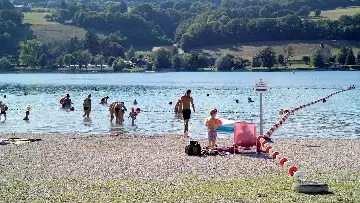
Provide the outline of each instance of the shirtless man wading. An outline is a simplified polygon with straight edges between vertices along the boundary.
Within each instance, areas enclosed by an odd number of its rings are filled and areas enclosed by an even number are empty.
[[[83,103],[84,113],[83,117],[89,117],[89,116],[91,109],[91,95],[90,93],[86,99],[85,99]]]
[[[181,97],[182,109],[184,121],[184,133],[187,133],[188,131],[188,123],[191,116],[191,113],[190,102],[194,112],[195,114],[195,108],[194,104],[193,99],[190,95],[191,94],[191,90],[187,90],[185,95]]]

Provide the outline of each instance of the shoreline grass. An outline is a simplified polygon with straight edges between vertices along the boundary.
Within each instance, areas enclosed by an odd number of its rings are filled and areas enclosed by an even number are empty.
[[[313,175],[313,180],[329,184],[329,189],[334,194],[318,195],[314,195],[298,193],[291,190],[294,180],[283,173],[276,173],[264,174],[254,178],[244,177],[235,177],[230,180],[206,180],[193,175],[187,175],[175,180],[140,180],[122,179],[105,181],[62,179],[56,179],[32,180],[30,176],[28,180],[20,179],[15,179],[0,175],[0,201],[11,202],[25,201],[38,202],[43,202],[76,201],[85,202],[89,201],[96,202],[192,202],[210,202],[214,201],[229,202],[321,202],[360,202],[360,177],[357,171],[341,171],[333,173],[321,173]]]

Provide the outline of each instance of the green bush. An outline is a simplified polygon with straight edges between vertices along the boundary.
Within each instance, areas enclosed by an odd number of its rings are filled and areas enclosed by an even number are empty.
[[[0,71],[10,71],[12,68],[11,64],[7,58],[6,57],[2,57],[0,60]]]

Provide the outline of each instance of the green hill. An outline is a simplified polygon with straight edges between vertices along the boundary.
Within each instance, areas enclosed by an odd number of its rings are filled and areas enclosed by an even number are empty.
[[[24,13],[24,23],[29,23],[34,33],[34,34],[41,43],[48,43],[56,41],[65,41],[71,39],[72,37],[76,37],[80,39],[84,39],[86,32],[87,31],[82,28],[80,28],[75,26],[69,25],[65,25],[55,22],[51,22],[47,21],[44,17],[45,16],[52,13],[25,12],[27,13]]]

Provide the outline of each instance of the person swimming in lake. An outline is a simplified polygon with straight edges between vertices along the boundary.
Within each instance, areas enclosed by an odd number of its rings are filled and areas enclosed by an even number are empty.
[[[138,103],[136,99],[133,101],[134,106],[135,105],[139,104]]]
[[[91,94],[89,94],[87,98],[84,100],[83,105],[84,113],[83,117],[89,117],[89,115],[91,111]]]
[[[254,102],[251,97],[248,97],[248,103],[250,103]]]
[[[103,97],[101,100],[100,104],[107,104],[107,100],[109,99],[109,96],[105,96],[107,97]]]

